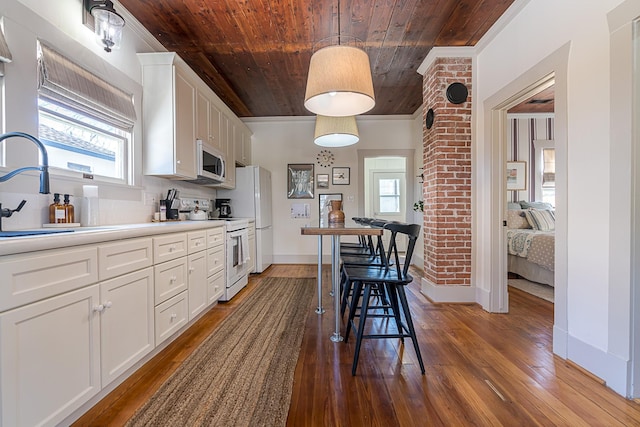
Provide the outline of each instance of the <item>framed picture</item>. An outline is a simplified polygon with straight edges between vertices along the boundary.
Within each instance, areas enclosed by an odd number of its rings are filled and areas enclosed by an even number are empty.
[[[332,185],[350,185],[350,167],[333,167],[332,170]]]
[[[316,187],[319,188],[325,188],[323,189],[329,188],[329,174],[317,174],[316,177]]]
[[[506,178],[507,186],[507,190],[526,190],[526,162],[522,161],[515,161],[511,162],[507,162]]]
[[[288,178],[287,197],[290,199],[310,199],[314,198],[314,164],[288,164]]]
[[[319,194],[319,226],[324,226],[328,225],[328,213],[330,210],[330,200],[342,200],[342,193],[332,193],[330,194]]]

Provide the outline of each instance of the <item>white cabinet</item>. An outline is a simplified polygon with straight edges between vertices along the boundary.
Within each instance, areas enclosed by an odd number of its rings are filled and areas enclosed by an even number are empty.
[[[154,256],[154,263],[156,264],[186,256],[188,252],[188,245],[186,233],[174,233],[155,237],[153,238]]]
[[[158,345],[170,337],[188,323],[188,309],[187,292],[183,292],[175,296],[156,306],[155,311],[155,337],[156,345]]]
[[[211,99],[211,92],[203,88],[203,90],[198,90],[196,108],[196,138],[205,142],[224,153],[226,146],[222,139],[220,126],[221,114],[220,110]]]
[[[107,244],[103,244],[98,247],[99,267],[99,280],[106,280],[133,271],[151,266],[153,263],[153,247],[151,238],[142,238],[140,239],[129,239]]]
[[[223,227],[220,227],[207,230],[207,292],[208,304],[212,304],[218,301],[224,294],[226,281],[225,268],[225,232]]]
[[[15,426],[56,425],[101,390],[100,369],[100,315],[93,309],[99,305],[99,285],[92,285],[0,314],[0,373],[2,426]]]
[[[208,306],[207,289],[207,235],[206,231],[202,230],[187,233],[188,249],[189,254],[187,258],[188,284],[188,295],[189,321],[192,320]]]
[[[181,258],[165,262],[154,266],[155,277],[154,296],[155,306],[182,292],[187,290],[187,272],[186,257]]]
[[[102,381],[102,388],[119,376],[154,349],[154,296],[153,289],[154,281],[153,268],[149,267],[100,283],[100,303],[96,309],[100,314],[100,338]]]
[[[245,166],[251,165],[252,158],[251,157],[251,133],[243,127],[239,126],[235,128],[234,149],[235,147],[235,159],[236,163]]]
[[[189,322],[193,319],[208,306],[207,289],[207,266],[206,262],[207,256],[207,251],[202,251],[188,256],[188,284],[189,306]]]
[[[143,167],[145,175],[154,175],[179,179],[195,179],[197,175],[196,150],[196,76],[174,52],[159,52],[157,53],[141,53],[137,55],[142,65],[143,87],[143,134],[144,146]]]
[[[94,283],[98,282],[97,250],[95,246],[81,246],[76,248],[66,249],[55,249],[25,254],[11,255],[0,257],[0,311],[6,310],[56,295]]]
[[[223,112],[220,117],[220,124],[223,146],[223,152],[225,156],[226,166],[225,182],[215,187],[229,189],[235,188],[235,160],[234,137],[234,125],[227,115],[226,116]]]
[[[109,384],[123,375],[164,341],[176,335],[200,313],[222,296],[225,284],[224,251],[224,226],[209,229],[167,234],[29,253],[0,256],[0,426],[59,425]]]

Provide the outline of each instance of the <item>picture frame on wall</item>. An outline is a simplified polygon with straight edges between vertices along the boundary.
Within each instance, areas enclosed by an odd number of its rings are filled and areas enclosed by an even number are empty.
[[[319,226],[324,226],[328,225],[328,213],[330,210],[330,201],[335,200],[342,200],[342,193],[328,193],[326,194],[319,194]]]
[[[314,164],[288,164],[287,169],[288,182],[287,191],[287,197],[290,199],[314,199]]]
[[[511,190],[516,191],[526,190],[526,161],[511,161],[506,163],[506,180],[507,190]]]
[[[316,177],[316,187],[320,189],[321,188],[325,189],[330,187],[329,186],[329,174],[317,174]]]
[[[332,185],[350,185],[350,167],[333,167],[332,170]]]

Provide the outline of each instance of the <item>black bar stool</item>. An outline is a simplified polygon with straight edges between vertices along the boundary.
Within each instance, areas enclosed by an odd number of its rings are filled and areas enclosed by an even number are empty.
[[[360,266],[344,265],[344,273],[347,281],[353,284],[353,293],[349,307],[349,315],[345,337],[346,342],[353,327],[356,331],[356,345],[351,375],[355,375],[363,339],[375,339],[398,338],[404,343],[405,336],[411,338],[423,376],[425,371],[404,287],[414,279],[408,272],[416,241],[420,231],[420,225],[416,224],[388,223],[384,227],[391,232],[391,236],[388,253],[395,263],[392,267],[387,261],[387,255],[382,258],[384,265],[380,266]],[[385,332],[365,334],[365,326],[369,320],[375,318],[389,318],[394,320],[396,331],[388,324]],[[406,235],[409,241],[404,262],[401,265],[395,238],[400,234]],[[387,301],[381,305],[371,305],[371,297],[375,295],[386,295]],[[384,313],[379,313],[380,308],[384,309]],[[356,326],[355,318],[359,319]]]

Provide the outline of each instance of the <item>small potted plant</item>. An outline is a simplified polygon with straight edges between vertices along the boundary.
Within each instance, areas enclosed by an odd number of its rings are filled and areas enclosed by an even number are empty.
[[[413,206],[413,210],[417,212],[419,211],[422,212],[424,211],[424,204],[422,200],[415,202]]]

